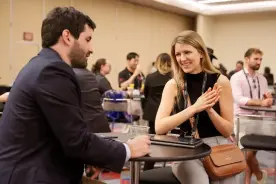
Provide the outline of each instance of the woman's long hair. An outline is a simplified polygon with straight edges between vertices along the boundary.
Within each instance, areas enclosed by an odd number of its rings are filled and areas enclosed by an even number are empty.
[[[203,57],[200,63],[203,71],[207,73],[220,73],[212,64],[209,57],[208,52],[203,40],[199,34],[193,31],[189,30],[180,33],[175,37],[172,43],[171,50],[172,61],[173,67],[173,77],[176,82],[178,90],[177,95],[179,101],[179,99],[180,95],[184,86],[184,72],[177,62],[175,54],[175,47],[176,43],[181,44],[187,44],[195,48]]]
[[[165,53],[160,53],[162,54],[159,54],[156,60],[155,65],[158,71],[163,75],[167,74],[167,73],[171,72],[171,58],[169,54]]]
[[[107,63],[105,58],[101,58],[99,59],[98,59],[92,67],[91,71],[94,73],[100,73],[101,67],[101,66],[106,64]]]

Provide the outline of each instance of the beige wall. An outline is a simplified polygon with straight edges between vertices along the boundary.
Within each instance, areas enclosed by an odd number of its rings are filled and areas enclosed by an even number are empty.
[[[9,21],[9,4],[8,0],[0,0],[1,5],[0,6],[0,41],[1,39],[0,46],[0,57],[1,55],[0,62],[0,83],[5,82],[3,83],[7,83],[9,80],[10,82],[9,73],[9,67],[10,69],[9,62],[9,54],[10,44]]]
[[[212,34],[213,42],[215,53],[221,62],[227,67],[228,71],[232,70],[235,66],[236,60],[243,60],[243,56],[246,50],[250,47],[258,47],[264,51],[263,63],[262,63],[260,71],[263,72],[263,68],[266,66],[271,66],[272,72],[276,73],[275,57],[276,33],[276,13],[254,13],[256,14],[232,15],[214,17],[213,24]]]
[[[198,15],[196,21],[196,30],[202,37],[206,45],[207,46],[212,48],[213,46],[213,37],[214,21],[213,17],[206,16],[202,15]]]
[[[169,52],[172,39],[177,33],[183,30],[194,28],[194,22],[192,18],[177,15],[127,3],[119,0],[23,0],[12,0],[12,12],[9,11],[10,0],[0,0],[0,22],[1,32],[0,36],[1,42],[0,48],[1,52],[0,69],[0,83],[8,84],[12,82],[18,72],[28,61],[31,57],[37,54],[41,41],[40,34],[41,22],[46,13],[55,6],[67,6],[72,5],[88,14],[97,23],[97,28],[95,31],[93,44],[95,53],[89,60],[89,69],[91,68],[93,61],[101,57],[104,57],[110,60],[112,65],[112,73],[108,76],[114,87],[117,87],[117,73],[124,68],[126,63],[125,58],[128,52],[134,51],[140,54],[140,60],[144,73],[150,64],[160,52]],[[31,44],[22,43],[22,35],[24,31],[34,32],[34,42]],[[9,29],[9,19],[13,18],[12,33]],[[11,57],[9,54],[11,45]]]

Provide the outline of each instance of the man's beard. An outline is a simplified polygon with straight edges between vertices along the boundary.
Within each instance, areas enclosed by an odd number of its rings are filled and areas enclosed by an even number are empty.
[[[251,69],[255,71],[258,71],[260,67],[261,66],[257,64],[249,67],[251,68]]]
[[[68,55],[69,58],[71,62],[71,66],[74,68],[86,68],[87,66],[87,53],[85,53],[85,51],[81,49],[79,44],[76,40]]]

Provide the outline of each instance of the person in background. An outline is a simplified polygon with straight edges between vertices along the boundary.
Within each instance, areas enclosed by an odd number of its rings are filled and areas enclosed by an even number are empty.
[[[93,132],[94,133],[104,133],[111,132],[108,121],[102,106],[102,99],[101,101],[102,96],[99,91],[98,83],[96,80],[96,76],[87,69],[85,65],[80,66],[80,65],[73,68],[80,87],[82,98],[81,97],[82,102],[83,118],[88,127],[89,131]],[[92,175],[93,177],[93,168],[91,168],[87,165],[85,165],[86,175],[91,177]],[[94,181],[95,183],[96,184],[96,181]]]
[[[98,83],[98,86],[100,94],[102,95],[107,91],[112,89],[111,85],[107,78],[105,76],[109,74],[111,71],[111,65],[109,64],[105,58],[100,58],[102,59],[98,59],[92,67],[91,71],[95,74],[97,83]]]
[[[111,132],[108,121],[102,106],[102,96],[99,89],[98,84],[96,80],[96,76],[87,69],[86,66],[75,66],[77,67],[73,68],[74,71],[80,87],[82,98],[81,97],[82,103],[83,117],[88,126],[88,129],[92,132],[96,133]]]
[[[149,73],[153,73],[157,71],[156,64],[156,62],[152,62],[152,64],[151,69]]]
[[[0,102],[3,103],[7,102],[9,94],[9,92],[7,92],[1,95],[0,96]]]
[[[240,60],[236,62],[236,66],[235,70],[230,71],[228,75],[230,79],[232,76],[232,75],[236,73],[237,72],[238,72],[243,69],[244,64],[243,61]]]
[[[233,130],[233,100],[231,87],[228,78],[223,75],[212,65],[206,48],[202,38],[199,34],[193,31],[183,31],[176,36],[172,43],[171,52],[173,67],[173,78],[167,82],[164,88],[160,105],[156,116],[155,127],[156,133],[161,135],[169,132],[179,126],[182,133],[180,136],[184,136],[184,134],[191,135],[194,122],[198,116],[199,120],[195,137],[201,138],[203,142],[212,147],[217,145],[232,144],[228,139]],[[212,183],[237,184],[235,176],[231,176],[219,181],[210,181],[207,173],[200,159],[173,163],[172,168],[173,173],[182,184],[207,184]]]
[[[119,87],[125,90],[133,83],[134,89],[143,90],[142,88],[144,84],[144,76],[141,70],[139,63],[139,56],[138,54],[134,52],[129,52],[131,53],[128,53],[126,58],[127,60],[127,64],[126,68],[119,73],[118,78]]]
[[[226,67],[221,63],[219,64],[219,68],[218,68],[221,73],[221,74],[225,76],[229,79],[229,76],[228,76]]]
[[[80,184],[82,178],[85,164],[91,165],[97,168],[95,178],[99,172],[99,168],[103,168],[116,172],[121,172],[125,162],[132,158],[143,156],[150,152],[149,145],[150,141],[148,136],[140,136],[124,143],[119,142],[112,140],[107,140],[90,132],[83,118],[82,101],[81,89],[72,68],[86,67],[88,58],[93,53],[92,44],[93,33],[96,27],[95,23],[86,15],[72,7],[56,7],[48,13],[41,26],[42,49],[37,56],[33,57],[21,70],[15,80],[3,113],[0,122],[0,184],[30,184],[39,183]]]
[[[156,65],[157,71],[155,72],[147,75],[145,82],[145,87],[144,91],[145,99],[145,103],[143,111],[143,119],[147,120],[149,123],[149,133],[151,134],[155,134],[155,119],[158,108],[161,100],[162,94],[164,88],[166,83],[171,79],[171,58],[169,54],[165,53],[162,53],[157,57],[155,67]],[[146,162],[144,166],[144,170],[154,169],[154,162]]]
[[[257,106],[270,107],[273,102],[272,95],[268,91],[268,87],[266,78],[262,75],[257,72],[259,69],[262,62],[263,53],[260,49],[256,48],[250,48],[244,53],[245,62],[245,66],[243,70],[241,70],[233,75],[230,80],[231,81],[232,91],[234,99],[234,113],[236,117],[239,114],[249,114],[253,112],[240,109],[240,107],[245,105],[250,106]],[[256,176],[258,184],[263,184],[266,182],[267,174],[266,170],[260,170],[260,166],[256,157],[257,151],[247,151],[247,161],[248,167],[247,181],[250,181],[252,173]],[[260,131],[258,128],[251,133],[256,133]],[[239,134],[243,133],[244,130],[240,130]],[[235,134],[237,134],[236,129],[234,127]]]
[[[12,84],[11,86],[1,85],[0,86],[0,95],[1,93],[0,98],[0,112],[3,112],[4,110],[5,103],[7,102],[8,98],[11,88]]]
[[[217,63],[216,66],[215,65],[213,62],[213,59],[217,59],[215,60],[219,59],[214,55],[214,50],[211,48],[207,47],[207,49],[208,55],[212,64],[214,65],[216,69],[220,71],[220,73],[228,78],[229,78],[227,74],[227,70],[225,66],[221,63]]]
[[[166,83],[171,79],[171,58],[169,54],[165,53],[162,53],[157,57],[156,64],[157,71],[151,74],[148,74],[145,81],[145,88],[144,92],[145,98],[145,106],[143,110],[144,111],[143,115],[143,119],[148,120],[149,122],[149,128],[150,126],[149,133],[151,134],[155,134],[155,117],[161,100],[162,94],[164,88]]]
[[[8,100],[9,92],[11,91],[12,85],[9,86],[5,85],[0,85],[0,102],[4,103]]]
[[[214,54],[214,50],[212,48],[206,47],[207,49],[208,55],[210,59],[211,63],[213,60],[214,59],[218,60],[217,59],[217,58]]]
[[[5,92],[4,94],[0,95],[0,112],[3,112],[4,110],[4,106],[5,104],[8,100],[9,92]],[[1,113],[0,115],[1,117]]]
[[[268,85],[274,85],[274,76],[271,72],[269,67],[265,67],[264,70],[264,74],[263,74],[266,79],[267,79]]]

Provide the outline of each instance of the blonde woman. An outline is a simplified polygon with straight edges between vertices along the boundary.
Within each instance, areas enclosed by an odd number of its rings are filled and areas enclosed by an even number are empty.
[[[192,124],[198,116],[199,120],[196,136],[201,138],[207,145],[213,146],[230,143],[227,139],[233,131],[233,100],[231,88],[229,80],[217,70],[213,66],[210,61],[206,47],[200,35],[193,31],[184,31],[177,35],[172,44],[171,52],[173,68],[173,79],[168,81],[163,91],[161,102],[156,116],[155,129],[157,134],[165,134],[179,126],[182,133],[191,134]],[[172,169],[174,174],[181,183],[190,184],[210,184],[209,178],[200,160],[192,160],[173,164]],[[233,184],[237,182],[234,176],[225,179],[221,181],[211,182],[213,184]]]
[[[145,103],[143,111],[144,111],[143,115],[143,119],[147,120],[149,123],[149,128],[150,126],[149,133],[151,134],[155,134],[155,120],[157,111],[161,100],[162,94],[164,88],[166,83],[171,79],[171,58],[169,54],[165,53],[162,53],[158,55],[158,56],[155,63],[156,71],[148,75],[147,76],[145,82],[145,87],[144,91],[145,99]],[[154,162],[146,162],[144,166],[144,170],[154,169]]]

